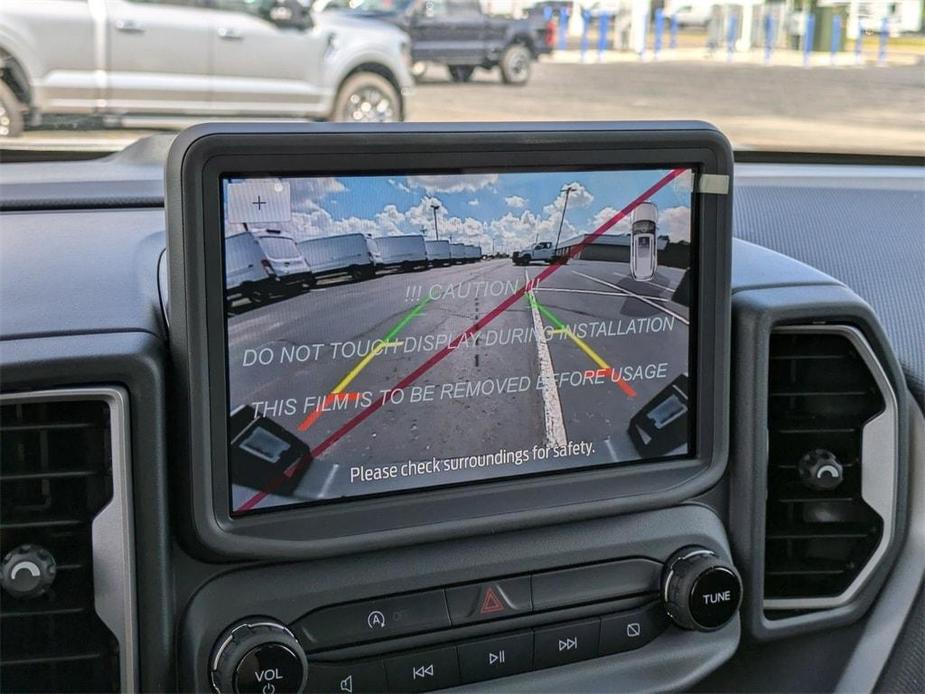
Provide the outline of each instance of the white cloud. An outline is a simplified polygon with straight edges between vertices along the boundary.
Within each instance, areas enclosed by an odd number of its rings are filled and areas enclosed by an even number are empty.
[[[607,222],[617,215],[620,211],[610,206],[607,206],[598,211],[592,219],[590,224],[592,233],[603,224]],[[626,216],[605,232],[607,235],[616,235],[628,233],[630,230],[630,225],[629,216]]]
[[[406,193],[410,193],[411,189],[403,183],[394,179],[388,179],[388,183],[399,190]]]
[[[478,206],[481,202],[477,199],[472,199],[466,203],[470,206]]]
[[[348,191],[346,187],[339,179],[331,177],[319,177],[315,178],[294,178],[288,179],[290,184],[290,196],[292,211],[296,212],[308,209],[314,204],[331,194]]]
[[[413,188],[422,188],[428,193],[444,192],[443,193],[473,192],[495,184],[499,178],[498,174],[465,174],[463,175],[423,175],[407,177],[407,185]]]
[[[567,185],[571,190],[568,196],[568,209],[587,207],[594,200],[594,196],[581,183],[573,182]],[[552,215],[555,213],[561,213],[562,208],[565,203],[566,195],[562,191],[557,197],[553,203],[544,206],[543,210],[546,215]]]
[[[511,196],[505,197],[505,202],[509,207],[514,208],[525,208],[527,200],[521,196],[513,195]]]
[[[657,232],[659,236],[668,236],[671,242],[679,242],[684,241],[689,243],[691,239],[691,210],[687,207],[680,206],[664,209],[659,212],[657,227]]]
[[[679,196],[686,196],[691,194],[693,190],[693,176],[692,171],[688,170],[672,180],[670,185]]]

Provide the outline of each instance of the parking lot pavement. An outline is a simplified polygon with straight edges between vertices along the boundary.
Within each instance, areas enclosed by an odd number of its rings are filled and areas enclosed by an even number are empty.
[[[529,84],[515,89],[502,85],[496,71],[477,70],[470,84],[450,83],[443,68],[430,68],[419,85],[409,109],[413,121],[468,121],[698,119],[712,122],[725,132],[736,148],[827,152],[925,154],[925,71],[920,63],[912,66],[818,67],[808,69],[796,66],[746,64],[694,59],[689,61],[563,64],[545,61],[536,64]]]
[[[572,260],[404,389],[401,402],[388,402],[315,459],[293,495],[301,499],[328,498],[550,470],[639,457],[626,433],[629,419],[679,374],[687,372],[689,310],[671,299],[682,272],[663,268],[651,284],[632,281],[625,263]],[[231,407],[259,400],[258,410],[295,433],[312,448],[333,435],[371,400],[391,388],[544,269],[542,264],[523,268],[501,258],[470,265],[388,275],[372,280],[326,287],[229,318]],[[350,481],[357,468],[382,469],[386,464],[568,446],[587,446],[563,457],[465,469],[385,480]],[[323,343],[313,359],[284,367],[278,363],[286,348]],[[271,364],[243,366],[265,347],[275,356]],[[234,487],[235,507],[255,493],[245,487]],[[277,406],[291,398],[296,401],[290,414]],[[341,396],[319,406],[331,392]],[[270,496],[261,505],[282,501]]]
[[[557,62],[555,57],[535,64],[530,83],[521,87],[503,86],[496,71],[477,70],[470,84],[451,83],[444,67],[429,67],[409,103],[409,118],[414,121],[554,121],[668,119],[701,119],[714,123],[725,132],[737,148],[788,151],[917,154],[925,153],[925,75],[919,55],[913,65],[818,66],[807,69],[797,65],[774,64],[767,66],[735,57],[730,64],[720,57],[705,60],[697,48],[688,60],[639,61],[631,57],[619,62],[582,64]],[[36,130],[14,140],[0,139],[0,147],[113,151],[152,131],[110,129],[70,131]]]

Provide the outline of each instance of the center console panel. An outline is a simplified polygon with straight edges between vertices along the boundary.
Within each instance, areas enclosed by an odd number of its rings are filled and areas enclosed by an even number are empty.
[[[738,642],[738,582],[721,521],[709,507],[692,505],[614,518],[318,561],[257,567],[223,575],[206,584],[192,600],[184,624],[180,647],[186,689],[250,692],[273,682],[275,691],[421,691],[487,682],[503,675],[506,687],[555,688],[555,677],[571,663],[585,661],[563,686],[578,687],[575,677],[612,677],[631,664],[642,689],[675,688],[692,679],[691,659],[729,657]],[[736,580],[727,586],[716,572],[728,571]]]

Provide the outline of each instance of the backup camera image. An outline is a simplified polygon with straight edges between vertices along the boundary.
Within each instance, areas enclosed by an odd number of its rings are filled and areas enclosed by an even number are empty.
[[[316,177],[230,177],[223,180],[224,266],[227,322],[228,448],[233,513],[494,479],[687,456],[693,452],[692,336],[696,279],[692,248],[692,172],[690,168]]]

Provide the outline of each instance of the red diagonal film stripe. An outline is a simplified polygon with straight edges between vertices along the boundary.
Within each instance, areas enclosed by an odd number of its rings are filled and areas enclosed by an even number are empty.
[[[475,334],[516,303],[526,294],[558,270],[565,263],[552,263],[534,278],[504,300],[492,310],[457,336],[447,346],[435,353],[413,371],[399,381],[382,397],[378,399],[355,415],[312,450],[312,459],[317,459],[329,448],[377,411],[387,402],[393,393],[406,388],[450,354],[463,342]],[[591,233],[580,243],[572,247],[567,254],[568,259],[574,258],[588,245],[631,213],[638,205],[647,200],[673,180],[689,169],[677,168],[668,173]],[[265,498],[276,490],[287,478],[291,478],[308,461],[304,460],[293,464],[278,478],[274,480],[263,490],[250,497],[237,508],[235,512],[244,512],[252,509]]]

